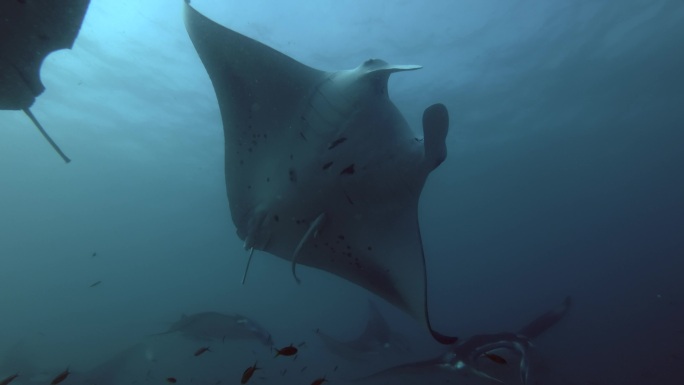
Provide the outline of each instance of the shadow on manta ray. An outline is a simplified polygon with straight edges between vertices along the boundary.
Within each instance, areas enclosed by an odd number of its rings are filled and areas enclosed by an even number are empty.
[[[423,139],[419,141],[388,95],[388,79],[392,73],[420,69],[414,65],[391,65],[379,59],[369,59],[355,69],[329,72],[311,68],[261,43],[215,23],[197,11],[185,0],[184,11],[187,32],[213,84],[222,117],[225,142],[225,179],[232,219],[247,251],[261,250],[292,262],[292,272],[299,283],[294,267],[301,264],[324,270],[363,287],[409,314],[426,327],[437,341],[448,345],[458,339],[439,334],[432,329],[427,310],[427,283],[425,262],[418,220],[418,202],[428,175],[445,160],[449,116],[445,105],[436,104],[426,108],[423,117]]]
[[[462,381],[458,384],[489,384],[493,383],[506,384],[519,383],[525,385],[539,384],[533,375],[541,360],[531,341],[556,324],[565,316],[571,305],[571,298],[567,297],[560,305],[536,318],[516,333],[507,332],[477,335],[450,347],[447,352],[433,359],[399,365],[349,382],[356,384],[397,383],[427,383],[429,378],[431,384],[454,383],[454,375],[458,374]],[[510,363],[514,360],[519,360],[517,381],[510,373],[514,368]],[[501,377],[512,377],[504,381]],[[509,357],[506,361],[502,356]]]
[[[340,357],[353,362],[362,362],[372,358],[376,358],[380,355],[393,354],[404,354],[410,351],[409,343],[405,336],[390,329],[389,325],[373,301],[369,300],[369,318],[364,330],[357,338],[347,341],[342,341],[331,336],[319,330],[315,332],[327,350]]]

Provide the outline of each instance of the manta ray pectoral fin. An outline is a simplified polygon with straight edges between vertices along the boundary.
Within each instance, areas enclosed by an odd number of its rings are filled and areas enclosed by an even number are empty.
[[[426,165],[431,172],[444,161],[447,155],[446,145],[445,140],[448,132],[449,120],[448,111],[444,105],[438,103],[429,107],[424,111],[423,120],[425,159]]]
[[[22,109],[38,129],[43,136],[58,154],[65,162],[65,163],[69,163],[71,161],[63,152],[56,143],[55,143],[35,117],[32,112],[27,108]]]
[[[292,273],[295,279],[298,284],[302,281],[297,277],[295,268],[296,268],[297,259],[302,248],[308,239],[317,237],[320,230],[324,222],[326,217],[325,213],[321,213],[311,224],[300,241],[295,250],[292,257]]]

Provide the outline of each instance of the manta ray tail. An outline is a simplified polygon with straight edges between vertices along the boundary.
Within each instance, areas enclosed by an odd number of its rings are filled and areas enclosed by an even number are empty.
[[[71,160],[66,156],[55,142],[51,138],[44,129],[29,109],[30,108],[24,108],[23,110],[25,113],[32,121],[44,137],[65,162],[65,163],[69,163]]]
[[[292,261],[292,273],[295,279],[298,284],[302,281],[297,277],[295,269],[296,268],[297,258],[302,248],[308,239],[312,238],[317,236],[319,231],[322,226],[325,219],[325,213],[321,213],[311,224],[297,246],[293,254]]]

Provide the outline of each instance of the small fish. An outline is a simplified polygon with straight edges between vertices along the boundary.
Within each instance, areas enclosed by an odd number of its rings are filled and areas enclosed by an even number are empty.
[[[336,365],[333,370],[333,371],[337,371],[338,367],[338,365]]]
[[[202,347],[195,352],[194,355],[195,356],[199,356],[206,352],[211,352],[210,348],[208,346],[206,347]]]
[[[168,383],[176,383],[177,381],[177,379],[173,377],[170,377],[166,378],[166,380]]]
[[[301,373],[307,369],[307,366],[305,366],[300,370],[300,374]]]
[[[95,253],[94,251],[91,256],[92,257],[96,257],[97,255],[96,251]]]
[[[301,347],[302,347],[306,345],[306,344],[305,340],[304,342],[302,342],[296,346]]]
[[[329,381],[324,377],[319,378],[315,380],[310,384],[312,385],[320,385],[324,383]]]
[[[93,287],[97,286],[102,283],[102,281],[98,281],[94,283],[89,286],[90,287],[92,288]]]
[[[11,382],[20,375],[17,373],[15,374],[10,376],[6,378],[1,381],[0,380],[0,385],[7,385]]]
[[[355,170],[355,164],[352,163],[340,172],[340,175],[346,175],[344,174],[350,175],[354,174]]]
[[[296,347],[291,344],[290,345],[279,349],[276,348],[276,353],[275,357],[281,356],[292,356],[297,354],[298,350]]]
[[[502,357],[498,355],[491,353],[486,353],[483,355],[492,361],[499,364],[507,364],[507,361]]]
[[[246,368],[242,375],[241,380],[241,384],[246,384],[254,374],[256,370],[262,369],[258,367],[257,366],[257,362],[255,361],[253,365]]]
[[[51,385],[56,385],[60,383],[66,379],[71,372],[70,373],[69,368],[66,369],[66,370],[62,372],[58,375],[51,381]]]
[[[284,376],[287,372],[287,368],[283,369],[281,372],[281,376]]]
[[[328,148],[329,150],[334,148],[340,144],[346,141],[348,139],[345,137],[340,137],[331,143]]]

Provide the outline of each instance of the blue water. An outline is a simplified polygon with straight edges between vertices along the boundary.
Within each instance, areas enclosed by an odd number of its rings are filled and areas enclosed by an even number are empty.
[[[546,363],[548,384],[680,384],[684,375],[684,140],[684,4],[681,0],[565,1],[464,1],[286,2],[194,0],[192,5],[209,17],[318,69],[351,69],[371,57],[398,64],[421,64],[423,69],[391,76],[389,95],[418,133],[423,109],[434,102],[444,102],[451,114],[447,161],[430,176],[421,197],[419,212],[429,280],[429,307],[436,330],[461,336],[515,330],[571,294],[575,304],[565,319],[535,342]],[[46,88],[31,110],[73,161],[66,166],[42,139],[23,112],[0,111],[0,360],[29,362],[49,380],[65,368],[86,371],[125,348],[166,329],[184,313],[215,311],[247,314],[271,331],[277,346],[306,342],[296,362],[273,361],[269,350],[243,344],[214,354],[211,365],[190,358],[198,346],[177,338],[162,341],[152,376],[127,373],[130,383],[161,383],[175,369],[180,383],[236,383],[243,370],[257,359],[265,369],[255,375],[254,383],[309,383],[324,374],[333,384],[390,366],[384,358],[355,367],[325,352],[311,331],[320,328],[342,339],[359,334],[367,318],[367,292],[329,274],[300,266],[301,286],[293,281],[288,262],[261,252],[255,256],[246,285],[240,284],[247,257],[230,218],[223,175],[223,129],[212,85],[184,29],[181,0],[97,0],[91,4],[73,49],[55,52],[43,63],[41,75]],[[416,322],[382,301],[379,306],[394,328],[409,336],[412,354],[396,359],[393,364],[436,356],[442,350]],[[17,370],[0,361],[0,381]]]

